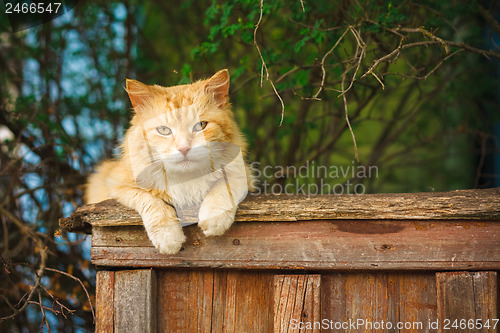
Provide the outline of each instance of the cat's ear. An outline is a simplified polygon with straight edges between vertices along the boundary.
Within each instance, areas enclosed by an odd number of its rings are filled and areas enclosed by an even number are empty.
[[[151,95],[151,91],[149,86],[142,83],[136,80],[126,79],[126,90],[128,94],[133,107],[137,111],[138,107],[142,106],[149,99]]]
[[[217,71],[211,78],[207,80],[205,87],[205,91],[210,94],[213,94],[217,102],[222,106],[228,104],[229,100],[228,94],[229,90],[230,77],[227,69]]]

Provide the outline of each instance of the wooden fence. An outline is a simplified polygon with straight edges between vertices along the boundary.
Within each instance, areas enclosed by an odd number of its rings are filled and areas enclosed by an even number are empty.
[[[497,332],[500,327],[498,309],[498,272],[500,268],[500,189],[466,190],[443,193],[383,194],[352,196],[249,196],[240,206],[235,223],[225,235],[207,239],[196,225],[184,228],[188,240],[177,255],[161,255],[150,243],[137,213],[112,201],[80,207],[71,217],[59,221],[62,227],[71,231],[92,233],[92,261],[99,269],[97,276],[97,332],[431,332]]]

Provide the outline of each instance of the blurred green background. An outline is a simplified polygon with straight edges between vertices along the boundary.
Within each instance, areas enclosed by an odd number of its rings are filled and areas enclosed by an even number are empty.
[[[297,191],[301,185],[335,186],[347,193],[347,184],[361,184],[362,193],[438,191],[499,186],[500,89],[499,82],[499,3],[494,1],[306,1],[251,0],[233,1],[131,1],[83,1],[66,14],[43,25],[14,34],[2,9],[0,24],[0,201],[1,230],[0,317],[10,316],[25,300],[24,296],[36,281],[35,272],[40,264],[39,247],[48,250],[47,266],[80,278],[93,298],[95,269],[89,264],[89,242],[82,236],[58,232],[58,218],[67,216],[82,203],[82,183],[100,160],[117,155],[116,148],[130,120],[130,104],[124,90],[125,78],[134,78],[148,84],[177,85],[208,77],[226,67],[231,73],[230,99],[238,122],[249,142],[249,159],[259,177],[261,191],[271,192],[288,184]],[[41,313],[39,304],[31,304],[17,316],[0,322],[1,332],[38,332],[50,326],[52,332],[93,331],[92,316],[87,296],[77,281],[54,271],[45,272],[34,301],[54,310]],[[311,170],[304,178],[278,171],[321,166],[339,173],[314,177]],[[375,166],[377,172],[368,177],[350,172]]]

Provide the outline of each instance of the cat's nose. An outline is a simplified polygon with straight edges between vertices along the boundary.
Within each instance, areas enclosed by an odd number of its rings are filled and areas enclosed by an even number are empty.
[[[189,147],[180,147],[182,148],[178,148],[178,150],[183,156],[187,156],[187,155],[191,148]]]

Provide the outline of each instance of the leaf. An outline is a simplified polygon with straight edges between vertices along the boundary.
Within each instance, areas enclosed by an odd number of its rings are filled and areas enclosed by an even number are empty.
[[[192,68],[190,64],[186,63],[185,63],[182,68],[181,71],[182,75],[185,76],[189,77],[190,76],[192,72]]]
[[[242,28],[242,25],[238,23],[237,24],[233,24],[226,27],[222,30],[223,34],[224,37],[226,38],[235,34],[235,32],[236,32]]]
[[[181,69],[181,72],[182,76],[178,84],[187,84],[191,83],[191,78],[192,68],[190,64],[186,63],[185,63]]]
[[[310,38],[310,36],[306,36],[300,40],[295,44],[294,48],[294,52],[297,53],[302,49]]]
[[[246,30],[242,32],[241,37],[242,41],[248,44],[252,44],[254,36],[253,35],[253,31]]]
[[[217,35],[221,30],[221,26],[219,25],[213,25],[210,29],[209,35],[208,38],[211,41],[213,41]]]
[[[241,66],[237,68],[232,72],[232,74],[231,75],[233,79],[235,79],[237,78],[244,73],[246,68],[244,67],[246,66]]]
[[[204,24],[207,25],[208,25],[211,20],[215,19],[219,11],[219,6],[215,0],[214,0],[210,6],[209,6],[205,12],[205,17]]]
[[[297,85],[302,86],[302,87],[307,85],[310,76],[310,72],[305,70],[301,70],[297,72],[294,77],[294,81],[295,81]]]

